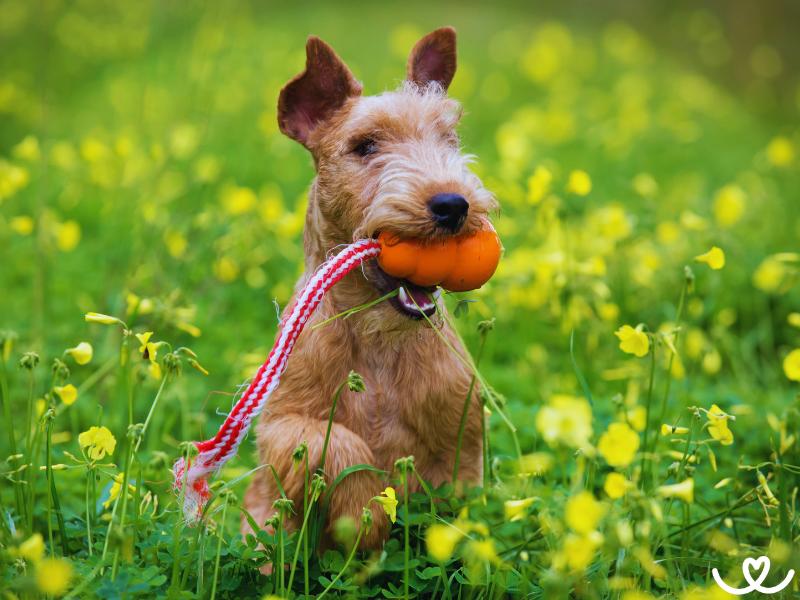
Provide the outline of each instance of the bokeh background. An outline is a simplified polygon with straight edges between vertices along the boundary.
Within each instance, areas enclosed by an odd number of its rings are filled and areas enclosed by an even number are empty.
[[[779,417],[794,406],[796,393],[781,365],[786,354],[800,343],[800,255],[800,158],[799,5],[789,1],[643,2],[361,3],[1,1],[0,9],[0,328],[17,332],[14,354],[36,349],[46,363],[80,341],[93,343],[97,365],[118,353],[119,332],[83,323],[88,310],[115,315],[197,353],[209,376],[189,371],[170,389],[145,446],[175,455],[180,439],[199,439],[216,429],[237,385],[252,374],[271,346],[277,322],[276,306],[284,307],[302,267],[301,231],[312,164],[304,149],[281,135],[276,126],[276,96],[284,83],[303,68],[306,35],[318,34],[337,50],[371,94],[394,88],[402,80],[407,53],[419,37],[438,26],[452,24],[459,33],[459,68],[450,92],[467,111],[461,129],[464,149],[478,156],[475,168],[503,206],[495,221],[507,251],[497,274],[456,321],[469,345],[476,347],[478,321],[496,318],[482,361],[483,374],[505,398],[525,451],[544,447],[534,424],[538,407],[554,394],[582,394],[568,346],[592,391],[598,424],[616,412],[640,407],[648,363],[619,351],[613,332],[623,324],[645,323],[650,331],[671,331],[687,264],[694,271],[694,290],[686,299],[677,357],[659,353],[659,369],[671,365],[670,415],[677,420],[686,406],[719,404],[736,416],[737,446],[720,450],[721,472],[709,479],[707,488],[726,474],[738,478],[737,461],[754,461],[770,452],[768,416]],[[123,439],[128,416],[115,385],[99,385],[75,404],[61,441],[65,446],[99,415]],[[158,381],[143,363],[136,401],[143,415]],[[723,249],[727,260],[722,271],[692,260],[715,245]],[[501,423],[493,421],[493,444],[499,456],[512,449]],[[749,543],[768,543],[770,529],[756,528]],[[72,367],[77,386],[89,376],[89,367]],[[253,462],[245,449],[237,469]]]

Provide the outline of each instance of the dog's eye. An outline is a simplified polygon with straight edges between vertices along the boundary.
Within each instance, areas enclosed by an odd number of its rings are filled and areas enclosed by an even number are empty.
[[[353,149],[352,152],[362,157],[366,157],[370,155],[375,154],[378,150],[378,146],[376,141],[370,138],[366,138],[358,142]]]

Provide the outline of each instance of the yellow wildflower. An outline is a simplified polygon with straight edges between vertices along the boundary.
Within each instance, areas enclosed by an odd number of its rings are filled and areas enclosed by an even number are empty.
[[[640,443],[639,435],[626,423],[616,422],[610,424],[607,430],[600,437],[597,448],[608,464],[615,467],[626,467],[632,462],[639,447]]]
[[[706,253],[697,256],[693,259],[698,262],[705,263],[713,270],[721,270],[725,265],[725,255],[723,250],[716,246],[712,246],[712,248]]]
[[[787,321],[792,327],[800,328],[800,312],[791,312],[787,317]]]
[[[255,193],[252,189],[246,187],[232,186],[228,186],[221,192],[220,200],[226,212],[232,215],[240,215],[248,212],[254,209],[257,204],[257,197]]]
[[[694,499],[694,481],[691,477],[679,483],[660,486],[656,491],[661,497],[668,498],[677,498],[689,503],[693,503]]]
[[[630,486],[630,482],[622,474],[615,472],[611,472],[606,477],[604,484],[604,491],[610,498],[615,499],[623,497]]]
[[[149,341],[153,334],[153,332],[149,331],[141,334],[135,334],[140,343],[139,351],[145,359],[147,359],[154,363],[156,362],[158,348],[159,344],[154,342]]]
[[[19,235],[24,236],[30,235],[33,231],[35,225],[34,221],[30,216],[20,215],[21,216],[16,216],[10,219],[9,224],[12,230]]]
[[[579,196],[585,196],[589,194],[592,188],[592,182],[588,173],[582,170],[573,170],[569,175],[566,190],[569,192]]]
[[[72,405],[76,401],[78,393],[77,388],[72,384],[68,384],[63,386],[56,386],[52,389],[59,397],[64,404],[68,406]]]
[[[592,413],[591,408],[586,400],[579,397],[564,395],[553,395],[548,403],[539,410],[536,417],[536,427],[546,442],[552,446],[560,443],[567,446],[585,449],[589,447],[589,439],[592,434]]]
[[[107,325],[114,324],[120,324],[123,322],[118,319],[112,316],[94,312],[89,312],[85,314],[85,321],[87,322]]]
[[[527,514],[527,510],[534,502],[537,498],[531,497],[518,500],[508,500],[504,502],[504,508],[505,518],[509,521],[515,521],[520,520]]]
[[[729,445],[733,443],[734,439],[733,434],[728,427],[727,421],[732,418],[721,410],[715,403],[707,413],[709,434],[716,440],[720,441],[722,445]]]
[[[76,347],[70,348],[65,351],[68,354],[73,358],[78,365],[83,365],[87,364],[92,360],[93,354],[93,347],[87,342],[80,342]]]
[[[650,344],[647,334],[643,332],[643,325],[639,324],[635,329],[629,325],[624,325],[617,330],[615,334],[620,340],[619,346],[622,351],[640,357],[644,357],[649,352]]]
[[[56,225],[55,231],[56,237],[56,244],[59,249],[64,252],[68,252],[74,249],[80,241],[81,237],[81,229],[79,224],[73,220],[70,220]]]
[[[566,568],[571,571],[581,571],[587,568],[591,562],[597,550],[603,544],[603,535],[596,531],[592,531],[584,535],[579,535],[572,533],[565,536],[562,549],[555,554],[553,563],[556,568],[561,569]]]
[[[689,433],[689,429],[686,427],[677,426],[665,424],[661,424],[661,436],[678,435],[683,435]]]
[[[100,460],[107,455],[112,455],[116,446],[116,441],[109,429],[104,426],[91,426],[88,430],[81,433],[78,438],[79,446],[87,451],[88,456],[92,460]]]
[[[715,196],[713,210],[716,221],[723,227],[729,227],[737,223],[741,218],[745,209],[746,194],[739,185],[730,184],[721,188]]]
[[[35,136],[28,135],[13,148],[13,154],[16,158],[30,162],[38,161],[41,157],[41,152],[38,140]]]
[[[435,560],[442,562],[451,557],[457,544],[463,536],[462,532],[450,525],[437,523],[432,525],[427,529],[425,538],[428,552]]]
[[[548,471],[553,466],[553,459],[552,455],[545,452],[534,452],[521,457],[519,461],[519,473],[522,475],[532,475],[536,476],[541,475]]]
[[[18,555],[28,561],[34,563],[39,562],[44,556],[45,548],[42,534],[36,533],[20,544],[18,551]]]
[[[114,481],[109,491],[109,498],[103,502],[104,509],[109,509],[114,501],[119,497],[124,479],[125,473],[121,472],[114,477]],[[134,485],[129,482],[128,485],[128,493],[134,493],[136,489]]]
[[[785,167],[791,164],[794,158],[795,153],[793,143],[787,137],[779,136],[772,139],[769,143],[766,150],[768,160],[773,166],[780,167]]]
[[[537,166],[533,173],[528,180],[528,191],[527,198],[529,203],[534,205],[539,204],[544,197],[549,193],[552,179],[552,173],[545,167],[541,166]]]
[[[68,591],[73,575],[73,569],[71,563],[65,559],[48,558],[41,561],[37,567],[36,572],[36,581],[39,591],[45,594],[53,596],[62,596]]]
[[[787,378],[791,380],[800,382],[800,348],[796,348],[787,354],[783,361],[783,369]]]
[[[605,513],[605,509],[604,505],[596,500],[590,492],[584,490],[569,498],[566,504],[565,511],[565,520],[568,526],[574,531],[581,534],[587,534],[595,529]]]
[[[484,562],[498,563],[500,560],[495,548],[493,540],[489,539],[485,539],[483,540],[470,540],[466,546],[467,554],[472,558]]]
[[[213,267],[213,271],[216,277],[221,281],[227,283],[234,281],[237,277],[239,273],[239,267],[238,263],[229,257],[223,256],[214,262]]]
[[[396,522],[398,502],[396,498],[396,493],[394,487],[387,487],[380,495],[372,498],[382,506],[385,512],[389,517],[392,523]]]

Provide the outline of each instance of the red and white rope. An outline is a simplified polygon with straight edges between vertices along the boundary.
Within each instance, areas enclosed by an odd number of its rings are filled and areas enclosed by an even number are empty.
[[[290,354],[299,335],[328,290],[346,275],[365,261],[378,256],[380,252],[380,244],[372,238],[355,242],[324,263],[311,278],[299,294],[283,320],[275,343],[267,359],[259,369],[244,393],[235,405],[214,437],[202,442],[194,442],[199,452],[188,464],[188,470],[184,458],[180,458],[173,467],[175,489],[179,494],[185,481],[184,500],[184,515],[190,522],[199,519],[210,496],[207,479],[209,475],[216,472],[230,459],[236,455],[238,448],[248,431],[252,421],[263,409],[270,395],[278,385],[281,376],[285,369]]]

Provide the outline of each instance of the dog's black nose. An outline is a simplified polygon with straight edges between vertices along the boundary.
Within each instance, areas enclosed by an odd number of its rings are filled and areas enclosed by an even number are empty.
[[[459,194],[453,193],[440,193],[431,197],[429,201],[429,207],[432,213],[433,218],[437,225],[454,233],[460,229],[466,218],[469,206],[469,204],[465,198]]]

